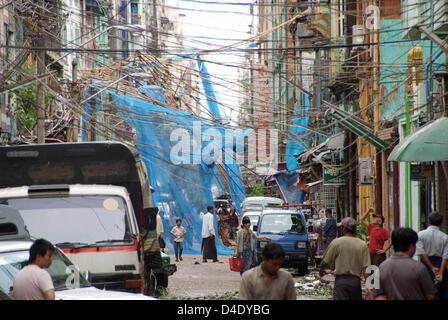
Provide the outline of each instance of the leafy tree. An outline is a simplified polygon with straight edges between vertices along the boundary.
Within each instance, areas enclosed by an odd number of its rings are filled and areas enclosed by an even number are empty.
[[[14,94],[16,98],[16,110],[15,115],[17,118],[20,131],[32,131],[36,123],[35,107],[33,107],[37,104],[36,89],[36,85],[32,85],[20,88],[14,91]]]
[[[19,88],[13,91],[13,94],[16,100],[15,106],[15,110],[14,114],[18,122],[18,128],[21,133],[29,134],[29,132],[32,132],[37,122],[36,120],[37,100],[37,82],[33,82],[32,84]],[[25,65],[22,68],[22,74],[25,75],[20,77],[19,81],[25,80],[30,75],[35,74],[35,68]],[[40,106],[46,108],[52,104],[52,96],[50,92],[45,88],[46,106]]]
[[[264,196],[265,194],[265,187],[263,184],[259,183],[252,183],[254,184],[250,184],[251,194],[250,192],[249,196]]]
[[[369,242],[369,234],[367,226],[364,223],[360,222],[357,227],[357,237],[366,242]],[[370,221],[370,215],[368,215],[366,219],[369,223]]]

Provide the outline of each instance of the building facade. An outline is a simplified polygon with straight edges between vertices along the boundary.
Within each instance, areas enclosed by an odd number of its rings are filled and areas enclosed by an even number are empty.
[[[273,122],[278,123],[287,145],[295,139],[302,142],[305,149],[287,147],[288,152],[282,154],[298,165],[287,168],[304,175],[311,190],[311,199],[316,206],[331,206],[337,213],[338,219],[347,216],[357,217],[372,207],[386,218],[386,227],[390,230],[399,226],[408,226],[418,230],[425,228],[428,214],[432,211],[441,211],[448,221],[446,185],[448,181],[446,161],[396,161],[394,157],[395,148],[408,136],[419,136],[420,128],[429,126],[446,115],[445,93],[446,87],[446,49],[437,44],[436,37],[442,38],[448,27],[446,20],[448,1],[385,0],[381,1],[346,1],[342,0],[290,2],[286,1],[260,2],[260,33],[267,32],[259,41],[259,59],[271,67]],[[423,32],[419,24],[427,28],[431,34]],[[301,132],[296,126],[305,127]]]

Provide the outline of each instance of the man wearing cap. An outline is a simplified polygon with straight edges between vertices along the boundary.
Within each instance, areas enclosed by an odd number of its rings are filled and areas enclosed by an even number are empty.
[[[390,240],[390,235],[387,230],[383,226],[384,220],[384,216],[375,214],[373,208],[371,208],[361,217],[361,221],[368,227],[370,237],[369,244],[369,250],[371,257],[371,261],[373,265],[379,266],[382,262],[386,260],[386,253],[390,248],[392,244]],[[370,223],[366,220],[368,213],[372,214]],[[386,241],[388,243],[385,245]]]
[[[347,217],[341,221],[341,227],[343,236],[332,241],[324,254],[319,273],[320,277],[325,276],[325,270],[328,266],[335,265],[335,271],[334,300],[362,300],[361,275],[365,278],[369,276],[366,272],[366,268],[370,265],[370,259],[368,247],[364,241],[355,237],[357,224],[353,218]]]

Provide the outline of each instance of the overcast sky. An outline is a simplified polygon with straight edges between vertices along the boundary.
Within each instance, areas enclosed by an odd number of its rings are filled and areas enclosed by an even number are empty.
[[[192,48],[208,50],[222,47],[250,37],[249,30],[249,24],[251,23],[250,10],[249,5],[230,5],[216,4],[221,1],[197,0],[201,3],[190,0],[181,0],[179,4],[181,8],[186,8],[180,12],[185,15],[183,20],[184,47],[186,52],[191,52]],[[237,84],[238,78],[238,69],[234,67],[228,67],[219,65],[212,63],[206,63],[208,70],[212,77],[215,76],[232,82],[234,84],[229,84],[222,80],[213,78],[211,80],[224,84],[234,90],[238,90]],[[222,112],[224,110],[227,117],[231,117],[233,121],[237,121],[238,97],[238,92],[226,89],[215,84],[215,90],[218,100],[226,104],[232,105],[233,111],[229,108],[220,107]],[[225,52],[224,53],[210,54],[203,57],[204,59],[235,66],[239,63],[241,54]],[[220,2],[231,3],[238,3],[238,1],[232,0],[224,0]],[[251,1],[243,1],[246,3]]]

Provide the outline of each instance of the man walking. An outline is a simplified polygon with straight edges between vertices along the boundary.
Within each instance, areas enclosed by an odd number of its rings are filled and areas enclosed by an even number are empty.
[[[239,297],[240,300],[296,300],[297,296],[292,275],[281,267],[284,261],[285,252],[279,244],[275,243],[269,243],[264,248],[262,254],[262,261],[260,265],[243,273],[242,280],[240,284]]]
[[[379,266],[386,258],[386,253],[390,248],[392,244],[390,241],[390,236],[387,230],[383,228],[384,220],[384,216],[380,215],[373,214],[374,210],[371,208],[361,217],[361,221],[368,227],[368,231],[370,236],[369,245],[369,250],[371,257],[371,261],[373,265]],[[372,222],[369,223],[366,218],[369,213],[372,213],[371,220]]]
[[[372,293],[375,300],[435,300],[437,291],[425,267],[419,262],[412,259],[416,249],[416,243],[418,239],[417,233],[410,228],[397,228],[392,233],[392,242],[395,253],[388,259],[379,266],[379,273],[380,279],[379,284],[379,288],[375,288]]]
[[[203,250],[203,262],[206,263],[208,259],[213,259],[213,263],[218,261],[217,256],[217,251],[215,243],[215,232],[214,223],[213,210],[214,210],[212,206],[207,206],[207,213],[203,216],[202,229],[202,245],[201,249]]]
[[[325,274],[325,268],[335,264],[335,269],[334,273],[335,277],[334,296],[334,300],[362,300],[361,276],[368,277],[366,269],[370,264],[370,258],[368,248],[364,241],[355,237],[357,224],[353,218],[347,217],[341,221],[341,227],[343,236],[332,241],[324,254],[319,274],[322,278]]]
[[[419,232],[416,253],[419,256],[426,267],[433,281],[436,282],[436,287],[438,291],[438,296],[440,300],[448,300],[448,280],[445,274],[448,255],[448,235],[441,231],[440,227],[443,221],[443,217],[439,212],[434,212],[429,214],[428,221],[429,225],[427,229]]]
[[[328,248],[329,244],[336,238],[337,232],[337,226],[336,221],[332,215],[332,210],[328,208],[325,212],[326,220],[326,222],[324,228],[323,227],[325,240],[324,241],[324,251]]]
[[[12,297],[17,300],[55,300],[55,292],[53,283],[50,274],[44,269],[49,268],[52,262],[52,255],[55,249],[51,243],[44,239],[38,239],[31,245],[29,252],[29,264],[18,273],[14,281]]]

